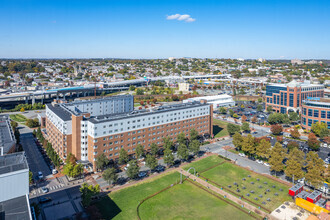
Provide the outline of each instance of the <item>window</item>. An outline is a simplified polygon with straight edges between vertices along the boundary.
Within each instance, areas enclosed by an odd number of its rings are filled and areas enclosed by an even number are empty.
[[[322,110],[321,113],[321,118],[326,118],[326,111]]]
[[[312,120],[310,119],[308,119],[308,126],[311,126],[312,124]]]
[[[314,117],[319,117],[319,110],[314,110]]]
[[[314,114],[312,112],[314,111],[312,109],[308,109],[308,116],[312,116]]]
[[[289,94],[289,106],[292,107],[294,106],[294,94]]]

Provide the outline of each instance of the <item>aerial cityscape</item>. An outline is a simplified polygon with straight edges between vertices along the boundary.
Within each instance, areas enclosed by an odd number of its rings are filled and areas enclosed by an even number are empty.
[[[0,220],[131,219],[145,220],[164,219],[215,219],[330,220],[330,35],[329,18],[330,3],[325,1],[197,1],[102,1],[66,1],[14,0],[1,2],[0,13],[1,30],[0,35]]]

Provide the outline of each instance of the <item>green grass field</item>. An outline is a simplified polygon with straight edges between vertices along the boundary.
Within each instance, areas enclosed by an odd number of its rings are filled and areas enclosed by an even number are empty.
[[[194,162],[184,166],[183,168],[186,170],[187,170],[191,167],[194,167],[198,173],[201,172],[206,169],[222,162],[225,161],[225,160],[221,158],[216,155],[212,155],[204,159],[202,159],[198,161]],[[193,170],[191,169],[189,172],[193,174]]]
[[[223,201],[206,192],[190,183],[186,181],[182,184],[178,184],[167,190],[146,201],[140,206],[139,211],[141,219],[226,219],[251,219],[251,217],[243,212]],[[109,194],[109,196],[96,203],[96,205],[105,219],[137,219],[137,207],[140,201],[151,195],[180,180],[180,174],[177,172],[172,172],[151,179],[145,182],[117,191]]]
[[[26,122],[27,118],[24,116],[20,114],[12,114],[8,117],[14,121],[24,123],[22,122]]]
[[[291,196],[288,196],[288,191],[289,187],[283,184],[258,174],[253,173],[228,162],[227,162],[208,170],[205,172],[201,173],[202,176],[222,186],[229,188],[228,186],[231,185],[230,191],[231,190],[236,192],[237,186],[233,185],[235,181],[238,185],[238,189],[242,192],[237,193],[242,195],[252,201],[263,206],[264,207],[273,210],[283,203],[283,202],[291,200]],[[202,160],[210,160],[208,157]],[[272,201],[266,201],[268,197]],[[242,189],[244,185],[247,189]],[[278,196],[273,195],[278,192]],[[269,188],[270,192],[265,191]],[[248,193],[251,195],[249,196],[245,195]],[[280,188],[284,190],[280,192]],[[262,198],[258,197],[262,194]],[[257,196],[258,200],[254,200]],[[262,202],[266,202],[266,204],[262,204]],[[244,182],[243,178],[247,179]],[[192,163],[191,166],[195,166]],[[250,183],[254,181],[254,184]],[[265,181],[268,184],[264,184]],[[259,188],[260,185],[263,188]],[[250,175],[252,177],[247,177]],[[254,193],[249,192],[254,191]],[[275,186],[275,188],[272,187]]]
[[[142,220],[161,219],[226,219],[230,220],[237,219],[253,219],[252,217],[233,207],[224,201],[221,200],[206,192],[187,181],[182,184],[178,184],[167,190],[144,202],[140,207],[140,216]]]
[[[213,134],[215,138],[219,138],[221,137],[228,136],[229,134],[227,130],[227,125],[228,123],[217,119],[213,119]]]

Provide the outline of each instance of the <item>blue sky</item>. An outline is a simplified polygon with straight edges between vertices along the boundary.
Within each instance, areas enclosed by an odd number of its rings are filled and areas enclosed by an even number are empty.
[[[0,58],[152,58],[182,57],[219,58],[253,58],[284,59],[299,58],[330,59],[330,1],[309,0],[259,0],[218,0],[212,1],[206,0],[194,1],[166,0],[141,1],[135,0],[92,0],[88,1],[82,0],[0,0]],[[176,15],[169,18],[177,18],[168,20],[167,16]],[[184,15],[180,21],[180,15]]]

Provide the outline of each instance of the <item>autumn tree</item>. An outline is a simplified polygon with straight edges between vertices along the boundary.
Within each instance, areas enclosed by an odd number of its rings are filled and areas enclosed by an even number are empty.
[[[304,173],[302,169],[303,168],[304,160],[304,153],[296,148],[293,148],[290,152],[288,156],[287,166],[285,170],[285,175],[292,179],[295,178],[296,180],[301,179],[304,175]]]
[[[256,118],[258,117],[254,116],[253,117],[251,120],[252,123],[256,123],[258,119]]]
[[[242,147],[242,151],[243,151],[249,155],[254,155],[255,153],[255,138],[250,134],[249,134],[245,137],[243,137]]]
[[[266,139],[262,139],[256,146],[256,154],[258,157],[268,159],[270,155],[271,145],[271,143],[270,142],[265,140]]]
[[[290,141],[287,145],[287,147],[291,152],[291,150],[296,148],[297,150],[299,148],[299,144],[298,143],[294,141]]]
[[[233,138],[232,143],[234,144],[235,148],[238,148],[236,149],[241,150],[242,146],[243,138],[241,134],[237,132],[233,135]]]
[[[249,132],[251,130],[250,127],[249,123],[247,122],[243,122],[242,127],[241,125],[241,129],[245,132]]]
[[[271,157],[270,156],[269,162],[271,170],[275,171],[275,173],[283,171],[284,167],[283,161],[285,157],[284,149],[283,148],[281,144],[277,142],[272,149],[270,153]]]
[[[320,146],[320,144],[316,137],[314,133],[310,133],[308,136],[308,140],[307,142],[309,147],[314,150],[318,150]]]
[[[247,118],[244,114],[241,118],[241,122],[244,123],[247,119]]]
[[[295,126],[291,131],[290,133],[293,138],[298,139],[300,136],[300,134],[297,128]]]
[[[283,129],[282,125],[276,124],[274,125],[272,125],[271,128],[271,132],[275,135],[279,135],[283,130]]]

